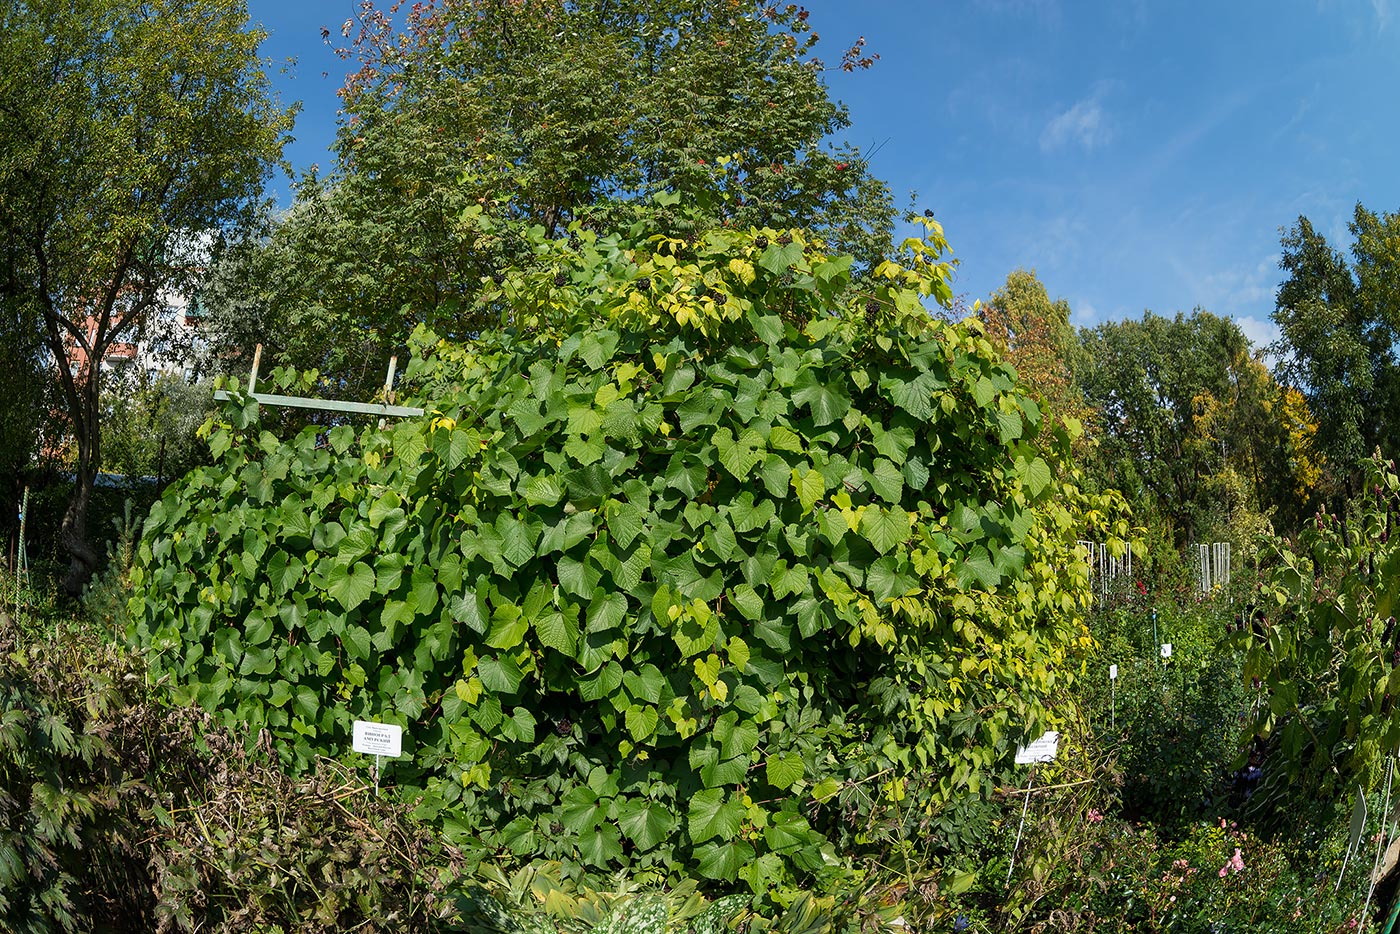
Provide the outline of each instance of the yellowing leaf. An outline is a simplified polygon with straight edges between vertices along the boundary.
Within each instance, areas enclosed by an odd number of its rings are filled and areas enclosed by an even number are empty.
[[[751,284],[755,281],[756,275],[756,270],[752,264],[740,258],[734,258],[729,261],[728,268],[732,273],[747,285]]]

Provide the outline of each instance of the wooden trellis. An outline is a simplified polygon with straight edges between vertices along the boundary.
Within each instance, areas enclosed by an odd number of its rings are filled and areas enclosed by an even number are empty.
[[[380,427],[384,426],[384,419],[391,417],[397,418],[418,417],[425,413],[421,408],[381,403],[363,403],[339,400],[317,399],[256,392],[256,388],[262,345],[257,344],[247,386],[247,395],[260,404],[311,409],[343,413],[376,415],[380,416]],[[392,384],[397,364],[397,357],[391,357],[384,386],[385,400],[392,401],[393,395]],[[214,393],[215,400],[223,401],[232,398],[227,391],[219,390]]]

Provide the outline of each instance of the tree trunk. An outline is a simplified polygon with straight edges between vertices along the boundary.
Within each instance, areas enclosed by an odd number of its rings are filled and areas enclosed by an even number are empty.
[[[71,557],[69,568],[63,582],[63,589],[70,596],[79,596],[96,571],[98,562],[97,554],[87,540],[86,521],[88,508],[94,486],[95,472],[79,470],[75,486],[75,490],[61,522],[59,537],[60,544],[68,551]]]
[[[78,597],[97,569],[98,555],[87,540],[87,513],[100,464],[100,407],[101,361],[112,338],[107,326],[118,287],[113,285],[107,288],[96,332],[89,338],[80,327],[60,313],[48,288],[47,259],[41,242],[34,250],[40,274],[39,292],[44,312],[47,343],[53,356],[70,421],[77,452],[74,468],[75,488],[60,525],[58,539],[72,559],[63,583],[64,592]],[[81,352],[82,362],[76,373],[71,355],[74,350]],[[74,345],[70,348],[63,338],[64,333],[71,335]]]
[[[96,571],[99,559],[87,537],[87,514],[100,464],[99,433],[100,361],[88,361],[86,377],[76,386],[78,406],[70,412],[77,451],[75,467],[75,488],[60,525],[59,542],[72,557],[63,584],[64,591],[71,596],[79,596]]]

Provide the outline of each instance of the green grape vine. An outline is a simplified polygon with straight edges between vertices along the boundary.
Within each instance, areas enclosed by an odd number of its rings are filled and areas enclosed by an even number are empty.
[[[876,816],[895,806],[930,814],[961,795],[984,792],[1018,740],[1052,723],[1049,699],[1073,678],[1091,641],[1080,613],[1091,593],[1075,540],[1089,526],[1123,546],[1122,501],[1081,491],[1063,433],[1053,433],[974,320],[948,325],[927,315],[923,300],[949,301],[941,231],[931,224],[928,237],[905,243],[905,266],[887,263],[854,287],[848,257],[829,258],[799,233],[715,231],[695,240],[626,240],[577,230],[577,245],[538,243],[534,265],[483,283],[482,304],[498,309],[503,326],[462,345],[419,331],[405,379],[428,416],[384,428],[312,427],[286,442],[259,428],[257,405],[242,394],[208,430],[217,464],[191,473],[153,508],[140,547],[130,633],[171,677],[182,701],[203,704],[247,731],[267,730],[293,767],[345,753],[355,718],[402,724],[407,756],[391,774],[456,842],[480,857],[557,861],[575,873],[629,871],[646,880],[691,873],[760,890],[852,873]]]

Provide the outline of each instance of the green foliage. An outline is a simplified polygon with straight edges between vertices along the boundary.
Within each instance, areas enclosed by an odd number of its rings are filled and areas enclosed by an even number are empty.
[[[1137,595],[1097,608],[1090,621],[1101,648],[1075,687],[1078,715],[1063,725],[1057,761],[1037,766],[1033,782],[1023,769],[998,803],[991,831],[956,857],[979,871],[964,890],[947,884],[918,908],[941,930],[960,915],[976,930],[1177,931],[1342,931],[1354,929],[1369,887],[1368,875],[1377,840],[1368,835],[1362,867],[1354,855],[1337,891],[1347,839],[1347,820],[1320,818],[1303,786],[1284,805],[1307,815],[1279,834],[1232,790],[1226,776],[1235,766],[1239,715],[1248,710],[1248,693],[1240,683],[1241,651],[1229,645],[1225,629],[1236,609],[1227,595],[1204,601],[1163,596],[1156,603],[1157,638],[1173,644],[1171,662],[1162,663],[1152,631],[1153,605]],[[1005,880],[1028,789],[1025,826],[1010,885]],[[1107,666],[1119,664],[1115,706],[1111,707]],[[1379,789],[1368,797],[1374,814],[1385,806]]]
[[[1017,767],[987,806],[995,814],[987,833],[958,854],[961,872],[949,874],[940,887],[942,897],[927,899],[929,920],[945,923],[932,929],[946,929],[946,922],[959,914],[983,920],[985,930],[1034,930],[1039,922],[1072,909],[1100,880],[1092,878],[1091,868],[1099,846],[1098,823],[1116,808],[1119,773],[1082,707],[1075,704],[1061,727],[1057,757],[1053,762]],[[1012,856],[1025,814],[1024,832],[1012,866]]]
[[[1334,892],[1346,842],[1345,826],[1328,828],[1309,841],[1275,840],[1255,834],[1228,820],[1194,821],[1183,835],[1164,838],[1149,825],[1132,826],[1111,817],[1082,827],[1083,862],[1060,867],[1048,880],[1058,898],[1048,899],[1038,916],[1059,917],[1060,923],[1075,930],[1155,932],[1258,931],[1306,933],[1354,931],[1368,887],[1369,863],[1350,862],[1339,893]]]
[[[1279,351],[1281,377],[1302,388],[1319,422],[1318,445],[1333,467],[1328,492],[1334,499],[1354,494],[1360,477],[1359,461],[1378,446],[1389,456],[1394,454],[1392,416],[1400,397],[1400,376],[1392,352],[1400,322],[1400,297],[1395,288],[1400,251],[1400,215],[1372,212],[1358,203],[1349,229],[1353,237],[1352,262],[1331,247],[1305,216],[1283,235],[1280,265],[1287,275],[1279,289],[1273,318],[1282,332]]]
[[[291,115],[277,108],[256,50],[262,34],[249,30],[242,0],[32,0],[0,7],[0,68],[9,78],[0,88],[0,226],[7,247],[1,261],[6,319],[18,308],[21,321],[37,328],[55,378],[55,396],[72,440],[76,487],[58,536],[74,560],[65,587],[75,597],[97,567],[99,555],[87,540],[86,513],[102,460],[100,408],[103,360],[114,345],[135,339],[169,293],[189,293],[202,263],[199,237],[234,227],[245,218],[280,151]]]
[[[0,927],[15,932],[88,931],[94,918],[105,917],[115,930],[148,928],[151,913],[141,893],[148,880],[144,857],[137,855],[142,826],[137,813],[150,800],[144,782],[158,767],[178,774],[183,761],[167,727],[172,723],[129,697],[129,677],[141,683],[140,669],[125,653],[95,643],[86,627],[62,621],[46,632],[35,626],[22,630],[0,608],[0,818]]]
[[[708,0],[589,0],[564,4],[552,1],[446,0],[427,7],[366,3],[342,53],[361,67],[347,78],[335,168],[323,179],[303,179],[296,204],[263,241],[232,247],[215,275],[221,284],[207,297],[219,345],[229,353],[248,352],[255,340],[267,345],[264,359],[334,373],[356,393],[372,393],[389,355],[399,351],[418,322],[451,339],[466,340],[486,325],[470,311],[484,280],[528,259],[532,227],[561,238],[576,221],[596,231],[625,230],[638,223],[682,237],[712,227],[804,227],[869,271],[891,252],[894,214],[890,193],[856,148],[831,142],[849,126],[847,111],[827,93],[806,10],[754,0],[718,4]],[[462,212],[474,208],[495,225],[489,231],[463,221]]]
[[[1068,302],[1063,299],[1051,301],[1045,288],[1033,271],[1018,269],[1009,274],[1005,285],[993,293],[980,313],[995,341],[1006,346],[1008,359],[1016,368],[1019,382],[1045,402],[1054,416],[1061,419],[1073,419],[1082,426],[1092,425],[1094,415],[1075,376],[1075,369],[1082,369],[1083,350],[1077,330],[1070,322],[1071,312]]]
[[[183,474],[207,453],[196,434],[212,407],[208,386],[192,385],[182,374],[142,372],[138,367],[127,367],[117,372],[103,395],[104,465],[107,471],[131,477],[150,477],[160,483]]]
[[[156,704],[141,659],[108,641],[100,627],[62,617],[38,600],[26,607],[26,617],[45,624],[19,627],[0,609],[0,901],[0,928],[13,932],[360,931],[462,931],[478,934],[603,931],[717,934],[740,913],[751,931],[816,934],[830,930],[838,915],[833,900],[801,896],[792,906],[757,916],[744,908],[748,899],[706,901],[691,884],[664,893],[620,881],[615,892],[580,891],[551,877],[547,867],[508,877],[488,866],[474,876],[438,833],[409,818],[408,807],[374,795],[365,771],[321,760],[314,774],[293,779],[211,723],[199,709]]]
[[[1234,606],[1224,597],[1203,601],[1193,594],[1149,602],[1140,596],[1093,614],[1091,625],[1100,649],[1080,695],[1122,774],[1121,803],[1125,816],[1152,821],[1163,834],[1176,833],[1205,813],[1216,813],[1228,805],[1227,771],[1238,752],[1242,718],[1250,701],[1241,682],[1242,656],[1223,645]],[[1109,685],[1108,665],[1118,665],[1117,685]],[[1172,644],[1172,657],[1163,660],[1159,650],[1162,643]]]
[[[14,244],[7,242],[0,253],[0,511],[0,540],[14,541],[18,533],[17,517],[22,501],[22,475],[39,453],[40,430],[47,402],[42,365],[42,345],[38,321],[33,308],[13,297],[8,279],[13,270],[5,268],[13,260]]]
[[[1261,553],[1261,591],[1232,638],[1232,645],[1246,651],[1245,676],[1253,683],[1253,731],[1270,749],[1267,791],[1274,802],[1288,800],[1305,791],[1325,805],[1361,785],[1370,790],[1382,779],[1384,762],[1400,745],[1400,717],[1395,710],[1395,696],[1400,693],[1400,635],[1394,620],[1400,593],[1400,548],[1389,542],[1400,486],[1392,464],[1374,458],[1366,463],[1367,490],[1352,500],[1344,518],[1320,511],[1294,543],[1271,541]]]
[[[0,928],[13,932],[145,931],[432,931],[460,925],[472,904],[458,855],[442,844],[439,835],[408,819],[406,808],[374,797],[365,775],[322,761],[313,775],[293,780],[209,722],[202,710],[159,705],[143,660],[111,642],[105,626],[64,618],[42,602],[26,606],[27,626],[18,626],[0,609]],[[113,603],[104,596],[91,609],[100,614]],[[117,575],[103,586],[121,587]]]
[[[586,934],[719,934],[736,928],[764,934],[825,934],[837,930],[856,930],[865,921],[867,930],[880,920],[880,912],[868,912],[863,918],[838,908],[834,900],[801,893],[788,907],[756,913],[745,896],[729,896],[710,901],[697,892],[695,880],[687,880],[664,892],[643,888],[627,880],[617,880],[614,890],[603,892],[570,883],[558,862],[525,867],[508,874],[495,865],[483,868],[472,881],[471,897],[480,910],[480,921],[466,924],[465,930],[474,934]]]
[[[322,761],[314,775],[296,780],[245,752],[231,735],[215,729],[205,737],[209,763],[218,767],[186,807],[156,807],[152,814],[150,902],[155,917],[164,930],[234,932],[251,930],[396,932],[459,930],[465,913],[473,910],[461,881],[465,872],[460,855],[443,844],[439,836],[410,818],[404,806],[375,797],[364,772]],[[168,791],[176,801],[185,796],[179,788]]]
[[[627,869],[643,881],[690,873],[791,899],[793,881],[848,874],[872,818],[893,809],[915,822],[985,785],[1019,739],[1053,720],[1048,698],[1068,684],[1090,640],[1080,616],[1089,590],[1073,541],[1087,527],[1116,541],[1127,531],[1115,499],[1084,497],[1062,456],[1068,439],[1042,433],[1040,409],[1020,392],[976,324],[944,325],[927,317],[920,297],[949,298],[937,227],[906,245],[911,267],[880,266],[868,293],[848,299],[850,258],[829,258],[798,232],[712,232],[694,242],[660,237],[634,244],[578,230],[579,247],[542,240],[533,264],[489,293],[510,325],[462,348],[420,333],[408,373],[431,416],[384,429],[312,428],[285,443],[260,428],[254,402],[234,403],[208,437],[216,464],[193,472],[152,509],[140,548],[129,632],[173,678],[177,701],[200,703],[243,730],[266,730],[288,762],[304,768],[318,754],[344,756],[354,718],[403,724],[410,757],[390,773],[470,856],[558,860],[572,876]]]
[[[1123,491],[1140,517],[1160,516],[1163,527],[1153,532],[1178,551],[1199,541],[1232,540],[1241,551],[1275,514],[1294,527],[1317,479],[1310,444],[1315,429],[1298,394],[1281,389],[1251,352],[1247,340],[1234,321],[1200,310],[1168,319],[1148,312],[1142,319],[1105,323],[1081,333],[1083,353],[1076,358],[1080,371],[1076,374],[1091,407],[1100,413],[1101,436],[1092,469],[1106,485]]]

